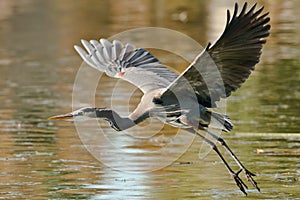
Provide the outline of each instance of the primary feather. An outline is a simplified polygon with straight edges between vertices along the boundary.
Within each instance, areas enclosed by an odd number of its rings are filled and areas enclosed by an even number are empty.
[[[123,44],[115,39],[112,43],[105,39],[100,39],[100,42],[93,40],[89,41],[82,40],[82,43],[86,50],[86,51],[80,47],[76,45],[74,47],[84,61],[94,68],[102,72],[105,72],[108,76],[116,78],[120,78],[129,82],[133,84],[139,88],[145,93],[155,89],[164,88],[168,86],[178,75],[170,70],[162,64],[148,51],[142,48],[136,48],[130,44]]]
[[[161,101],[168,99],[173,95],[188,95],[191,93],[196,94],[198,103],[206,107],[214,107],[216,106],[215,102],[227,97],[241,85],[249,76],[255,65],[259,62],[262,46],[265,42],[264,38],[269,35],[270,26],[268,23],[271,19],[267,17],[268,13],[259,16],[263,9],[263,7],[255,12],[256,4],[246,13],[247,3],[245,3],[239,15],[237,15],[238,11],[238,5],[235,3],[234,13],[232,17],[230,17],[230,12],[227,10],[227,21],[225,29],[220,38],[212,45],[209,43],[206,48],[176,80],[171,84],[168,87],[161,96]],[[186,89],[187,84],[191,86],[192,92]]]

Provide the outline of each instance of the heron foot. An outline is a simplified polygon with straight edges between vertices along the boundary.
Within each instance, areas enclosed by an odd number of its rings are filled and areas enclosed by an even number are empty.
[[[242,170],[241,168],[239,171],[235,173],[233,172],[232,171],[231,175],[236,183],[236,184],[243,193],[247,196],[246,190],[244,189],[248,189],[247,185],[240,179],[239,175]]]
[[[257,183],[253,178],[253,176],[257,176],[255,174],[246,169],[243,169],[243,170],[245,174],[247,179],[253,186],[254,187],[260,192],[260,188],[259,188]]]

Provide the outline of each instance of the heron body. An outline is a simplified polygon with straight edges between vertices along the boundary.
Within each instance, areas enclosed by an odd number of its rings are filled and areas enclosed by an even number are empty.
[[[233,127],[228,116],[212,111],[216,106],[216,102],[231,95],[232,92],[236,91],[249,76],[260,58],[262,48],[270,29],[268,13],[262,14],[263,7],[255,11],[256,3],[248,11],[246,2],[238,15],[238,5],[236,2],[232,18],[229,11],[227,11],[227,20],[224,32],[214,44],[209,43],[206,47],[187,68],[182,74],[177,74],[170,70],[144,48],[136,48],[131,44],[124,44],[116,40],[110,42],[105,39],[87,41],[81,40],[85,50],[78,46],[73,46],[86,63],[97,70],[106,73],[109,77],[122,79],[131,83],[140,89],[144,94],[135,110],[128,116],[121,116],[114,110],[89,107],[80,109],[67,114],[59,115],[49,118],[55,120],[69,120],[97,118],[107,120],[116,131],[121,131],[132,127],[150,117],[154,117],[169,125],[183,129],[198,136],[210,145],[220,158],[241,191],[246,194],[247,185],[239,177],[240,172],[244,173],[247,179],[256,189],[260,190],[252,176],[256,176],[245,168],[223,139],[208,130],[208,127],[213,126],[212,121],[218,122],[213,127],[226,131],[231,131]],[[234,172],[219,151],[215,143],[205,136],[201,132],[208,134],[219,142],[229,153],[240,168],[239,172]]]

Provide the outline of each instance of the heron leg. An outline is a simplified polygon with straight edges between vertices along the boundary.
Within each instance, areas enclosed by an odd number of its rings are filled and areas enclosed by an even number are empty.
[[[239,178],[239,173],[243,170],[239,170],[239,171],[235,173],[231,168],[222,155],[215,144],[215,143],[208,139],[204,136],[197,132],[196,130],[192,129],[185,129],[192,133],[198,136],[202,139],[209,145],[211,146],[214,151],[215,151],[222,161],[229,172],[231,176],[232,176],[236,183],[236,184],[242,192],[246,195],[247,195],[245,188],[248,189],[248,188],[244,182]]]
[[[211,132],[207,130],[205,130],[205,132],[218,141],[227,151],[235,161],[241,169],[245,174],[247,178],[248,181],[259,191],[260,191],[260,189],[257,184],[257,183],[253,178],[254,175],[255,177],[255,174],[251,172],[247,169],[244,166],[240,161],[235,155],[229,147],[225,141],[225,140]]]

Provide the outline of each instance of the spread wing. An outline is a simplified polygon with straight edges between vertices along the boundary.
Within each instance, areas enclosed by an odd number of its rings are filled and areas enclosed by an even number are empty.
[[[245,3],[239,15],[237,15],[238,11],[238,5],[235,4],[234,12],[232,18],[230,16],[230,12],[227,10],[227,21],[225,29],[222,35],[212,46],[209,43],[206,48],[181,75],[162,93],[160,98],[163,102],[168,99],[173,95],[187,95],[191,92],[197,96],[198,103],[206,107],[214,107],[216,106],[215,102],[223,98],[230,96],[231,92],[236,90],[249,76],[255,65],[259,62],[262,46],[267,41],[263,39],[269,35],[270,26],[268,23],[270,20],[267,13],[260,15],[263,9],[263,7],[256,11],[255,11],[256,3],[247,13],[247,3]],[[186,89],[187,83],[193,89],[193,92]]]
[[[105,39],[100,39],[100,42],[93,40],[89,41],[82,40],[82,43],[86,50],[86,51],[80,47],[75,45],[74,47],[84,61],[92,67],[102,72],[105,72],[108,76],[116,78],[120,78],[127,81],[131,83],[140,89],[145,93],[154,89],[165,88],[173,81],[179,76],[176,73],[172,72],[166,67],[160,63],[158,59],[157,59],[146,50],[141,48],[137,49],[131,44],[123,44],[115,39],[112,43]]]

